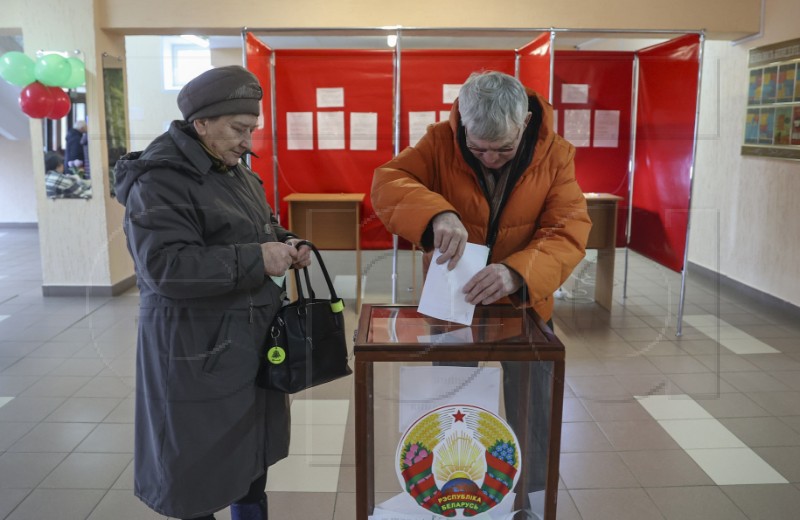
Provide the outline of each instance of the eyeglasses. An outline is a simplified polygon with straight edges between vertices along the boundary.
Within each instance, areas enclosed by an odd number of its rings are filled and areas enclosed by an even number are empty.
[[[500,155],[506,155],[515,153],[521,136],[522,129],[519,128],[516,136],[510,141],[507,140],[498,147],[484,146],[480,146],[485,143],[490,145],[497,142],[483,141],[480,145],[472,142],[467,134],[466,138],[466,146],[474,155],[479,156],[489,153],[494,153]],[[465,136],[466,134],[466,127],[465,129]]]

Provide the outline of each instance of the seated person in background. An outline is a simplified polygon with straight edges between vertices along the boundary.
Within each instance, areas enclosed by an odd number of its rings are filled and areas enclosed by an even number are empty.
[[[80,160],[71,161],[67,166],[69,169],[65,170],[67,174],[71,174],[76,176],[82,179],[89,179],[85,174],[84,163]]]
[[[45,154],[46,181],[46,193],[48,198],[91,198],[91,189],[88,183],[80,179],[77,175],[64,173],[64,161],[58,153],[54,152],[49,152]]]

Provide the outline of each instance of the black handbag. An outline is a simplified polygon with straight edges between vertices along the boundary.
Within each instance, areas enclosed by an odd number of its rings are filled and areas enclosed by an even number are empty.
[[[350,375],[352,371],[349,366],[343,314],[344,303],[337,295],[321,256],[316,247],[310,241],[300,241],[295,247],[309,246],[316,257],[317,263],[323,274],[330,293],[330,299],[317,299],[311,285],[308,268],[294,271],[298,296],[296,301],[286,304],[279,310],[272,323],[262,357],[257,383],[262,387],[286,393],[293,393]],[[308,295],[304,294],[299,271],[303,272]]]

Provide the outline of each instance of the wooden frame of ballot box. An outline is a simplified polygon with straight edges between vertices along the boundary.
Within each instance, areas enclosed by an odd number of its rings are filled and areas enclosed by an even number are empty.
[[[415,306],[363,304],[354,343],[355,371],[355,441],[356,476],[356,520],[366,520],[375,510],[375,393],[374,364],[388,362],[427,362],[444,361],[473,362],[489,361],[552,362],[549,441],[547,448],[544,520],[556,520],[565,365],[565,347],[532,309],[516,309],[509,305],[476,306],[471,329],[477,333],[479,339],[470,343],[423,343],[416,338],[465,328],[461,325],[428,317],[418,313]],[[520,370],[519,390],[521,410],[521,424],[528,424],[530,386],[529,370]],[[522,454],[531,442],[529,428],[516,432]],[[526,472],[522,470],[516,490],[526,490]],[[521,509],[525,494],[517,492],[515,509]]]

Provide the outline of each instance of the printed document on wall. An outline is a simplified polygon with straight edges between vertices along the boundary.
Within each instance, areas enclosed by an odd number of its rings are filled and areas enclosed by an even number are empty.
[[[564,132],[563,137],[576,147],[590,147],[590,136],[591,132],[590,128],[591,110],[564,110]]]
[[[350,150],[377,150],[377,127],[378,113],[368,113],[352,112],[350,115]]]
[[[584,104],[588,102],[589,84],[562,84],[561,100],[562,104]]]
[[[421,138],[425,135],[428,126],[435,123],[437,114],[435,111],[413,111],[408,113],[409,123],[409,146],[415,146]]]
[[[345,149],[344,120],[344,112],[338,111],[334,112],[317,112],[318,144],[318,149],[322,150],[326,149],[337,150]]]
[[[594,147],[617,148],[619,140],[620,111],[614,110],[596,110],[595,113],[593,143]]]
[[[316,88],[316,98],[317,108],[339,108],[344,107],[344,88]]]
[[[313,112],[287,112],[287,148],[290,150],[313,150]]]

